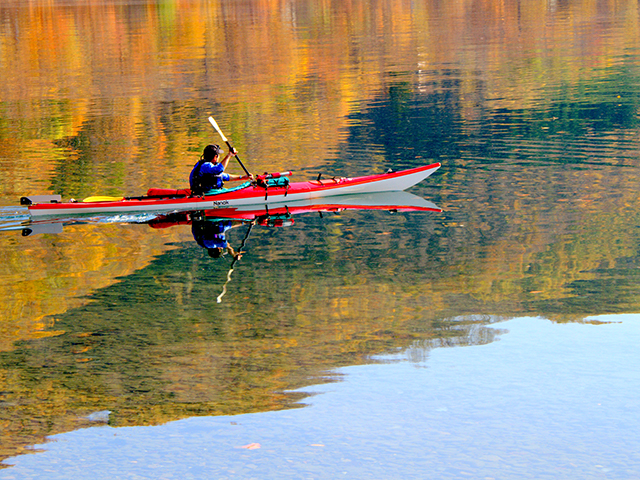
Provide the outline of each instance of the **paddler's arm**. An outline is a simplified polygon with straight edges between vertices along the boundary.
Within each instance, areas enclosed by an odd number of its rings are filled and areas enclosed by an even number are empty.
[[[240,251],[241,252],[236,252],[229,244],[226,248],[226,249],[230,256],[231,256],[235,259],[238,260],[242,258],[242,255],[246,252]]]
[[[253,174],[247,175],[239,175],[227,174],[229,175],[229,180],[227,181],[247,180],[251,180],[252,181],[254,180],[254,176]]]
[[[238,151],[234,148],[232,148],[220,163],[223,167],[223,170],[227,170],[226,169],[230,160],[233,156],[237,155]]]
[[[229,181],[245,180],[249,180],[253,181],[254,179],[253,174],[245,175],[237,175],[229,174]],[[226,169],[231,158],[232,157],[237,155],[237,150],[232,147],[228,154],[224,158],[221,163],[224,169]]]

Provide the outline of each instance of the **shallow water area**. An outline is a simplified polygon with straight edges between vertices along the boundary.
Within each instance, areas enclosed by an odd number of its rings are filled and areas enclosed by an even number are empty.
[[[640,315],[613,315],[591,319],[599,324],[556,324],[540,318],[519,318],[491,326],[498,330],[499,341],[475,347],[422,349],[422,361],[411,361],[407,352],[377,359],[383,363],[338,369],[341,381],[304,389],[314,395],[305,401],[306,408],[277,412],[187,419],[155,427],[97,427],[55,436],[46,444],[35,447],[43,452],[7,461],[16,466],[0,473],[0,478],[37,478],[45,471],[48,478],[90,478],[128,478],[414,478],[529,478],[634,478],[640,475],[640,441],[633,433],[640,425],[633,413],[637,408],[640,389],[636,381],[635,347],[640,339]]]

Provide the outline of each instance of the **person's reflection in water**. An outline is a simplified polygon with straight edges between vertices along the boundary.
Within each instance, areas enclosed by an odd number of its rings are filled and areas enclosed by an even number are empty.
[[[253,226],[257,222],[254,220],[249,222],[249,226],[237,253],[228,243],[226,236],[226,232],[232,228],[243,225],[247,222],[237,220],[221,219],[206,219],[205,217],[195,214],[191,219],[192,231],[194,238],[198,245],[206,249],[209,255],[213,258],[218,258],[228,252],[232,257],[231,265],[221,292],[217,299],[217,303],[221,303],[224,296],[227,290],[227,286],[231,280],[231,275],[237,262],[242,258],[243,253],[243,249]]]
[[[246,224],[242,221],[223,219],[208,220],[199,216],[192,217],[192,233],[196,242],[203,248],[206,249],[210,257],[215,258],[219,258],[227,253],[235,259],[233,260],[239,260],[244,252],[235,250],[228,242],[226,236],[226,232],[231,229]]]

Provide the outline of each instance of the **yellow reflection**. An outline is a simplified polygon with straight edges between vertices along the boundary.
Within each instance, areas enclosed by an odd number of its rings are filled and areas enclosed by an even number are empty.
[[[4,260],[0,265],[0,294],[4,300],[0,304],[0,350],[11,350],[15,341],[57,335],[63,332],[56,331],[53,316],[87,303],[86,295],[97,289],[103,288],[115,282],[117,278],[125,276],[147,265],[155,257],[171,248],[166,243],[186,239],[182,230],[154,231],[143,225],[124,228],[114,225],[87,226],[65,226],[65,233],[57,235],[44,235],[22,238],[19,232],[3,232],[1,247],[4,253]]]

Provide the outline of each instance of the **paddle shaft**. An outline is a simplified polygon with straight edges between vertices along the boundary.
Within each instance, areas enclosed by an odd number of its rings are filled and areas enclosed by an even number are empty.
[[[209,121],[219,134],[228,147],[231,152],[233,148],[228,140],[221,130],[214,118],[210,116]],[[235,157],[242,168],[245,172],[247,176],[250,176],[250,173],[242,162],[238,155],[236,153]]]

